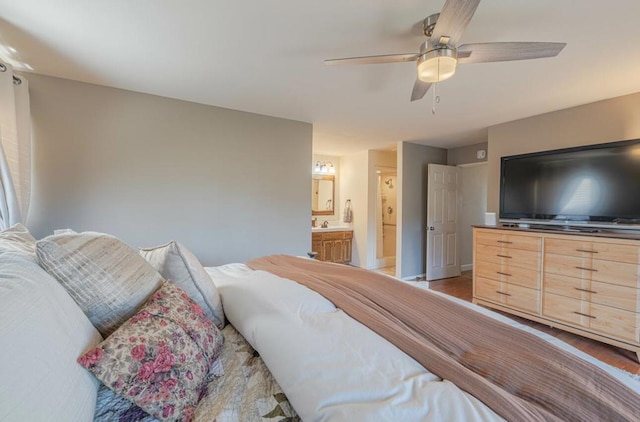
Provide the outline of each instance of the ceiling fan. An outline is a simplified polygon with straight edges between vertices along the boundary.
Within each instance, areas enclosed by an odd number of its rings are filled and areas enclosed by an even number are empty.
[[[480,0],[447,0],[441,12],[427,17],[423,22],[423,29],[427,40],[422,43],[419,53],[415,53],[369,56],[325,60],[326,65],[359,64],[375,64],[417,61],[417,76],[411,96],[411,101],[422,99],[432,84],[448,79],[455,73],[457,64],[524,60],[557,56],[567,43],[537,42],[503,42],[464,44],[458,45],[463,33],[478,7]]]

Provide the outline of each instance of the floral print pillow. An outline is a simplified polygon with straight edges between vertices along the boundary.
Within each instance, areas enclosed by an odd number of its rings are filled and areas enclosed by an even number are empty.
[[[209,368],[222,349],[223,336],[203,311],[187,294],[174,284],[165,282],[149,299],[142,309],[119,328],[108,338],[79,358],[77,361],[117,394],[131,401],[150,414],[164,421],[192,420]]]

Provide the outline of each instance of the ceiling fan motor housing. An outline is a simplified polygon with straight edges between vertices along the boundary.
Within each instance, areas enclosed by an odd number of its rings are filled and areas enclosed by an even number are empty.
[[[440,82],[449,78],[455,73],[457,62],[457,50],[446,45],[439,45],[421,54],[417,61],[418,76],[420,80],[430,83]]]

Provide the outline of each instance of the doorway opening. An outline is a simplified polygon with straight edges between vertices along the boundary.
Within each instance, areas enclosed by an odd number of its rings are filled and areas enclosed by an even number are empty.
[[[396,255],[397,211],[397,169],[379,167],[376,172],[377,176],[376,214],[376,268],[383,269],[385,273],[395,275]]]

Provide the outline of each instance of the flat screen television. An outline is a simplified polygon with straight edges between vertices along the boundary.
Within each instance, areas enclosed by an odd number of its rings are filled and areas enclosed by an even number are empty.
[[[501,222],[561,225],[569,227],[581,226],[640,230],[640,139],[502,157],[501,162],[500,203],[499,217]]]

